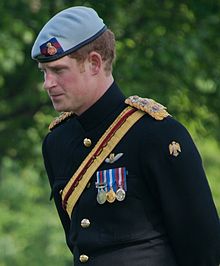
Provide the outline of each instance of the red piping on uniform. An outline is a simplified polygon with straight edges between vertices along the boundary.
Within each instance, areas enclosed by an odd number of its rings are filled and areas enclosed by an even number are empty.
[[[113,128],[111,130],[107,136],[104,139],[100,145],[96,150],[95,152],[91,157],[85,166],[81,171],[72,184],[66,194],[62,202],[62,205],[65,210],[66,208],[66,207],[68,199],[83,176],[92,163],[93,163],[97,156],[99,156],[101,152],[115,133],[122,125],[130,115],[134,113],[138,109],[131,109],[123,115]]]

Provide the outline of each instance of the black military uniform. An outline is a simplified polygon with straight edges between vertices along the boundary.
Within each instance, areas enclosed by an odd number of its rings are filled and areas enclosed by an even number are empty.
[[[74,255],[74,265],[109,266],[217,266],[220,261],[220,226],[216,211],[203,169],[200,156],[189,134],[184,127],[170,116],[161,121],[156,120],[146,113],[128,132],[112,152],[116,155],[120,153],[120,158],[110,163],[108,160],[102,163],[97,172],[122,167],[126,168],[126,195],[124,200],[110,203],[99,204],[96,199],[98,191],[96,185],[98,176],[94,174],[73,210],[71,221],[61,205],[61,192],[68,181],[105,131],[118,115],[125,108],[124,97],[114,82],[113,84],[100,100],[80,116],[73,115],[55,127],[47,136],[43,144],[43,154],[46,168],[56,206],[65,231],[68,246]],[[83,141],[88,138],[92,143]]]

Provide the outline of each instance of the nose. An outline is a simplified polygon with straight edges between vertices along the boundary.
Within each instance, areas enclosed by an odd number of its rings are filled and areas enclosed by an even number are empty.
[[[48,90],[55,86],[56,86],[56,80],[52,73],[45,73],[44,76],[44,82],[43,87],[44,85],[45,90]]]

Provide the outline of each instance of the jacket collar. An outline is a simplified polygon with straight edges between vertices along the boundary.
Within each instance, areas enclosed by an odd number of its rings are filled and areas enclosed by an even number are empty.
[[[117,110],[120,106],[124,105],[125,96],[122,93],[115,82],[112,83],[112,84],[102,97],[93,105],[88,109],[81,115],[76,117],[79,122],[84,129],[85,130],[89,130],[99,125],[108,118],[108,116]]]

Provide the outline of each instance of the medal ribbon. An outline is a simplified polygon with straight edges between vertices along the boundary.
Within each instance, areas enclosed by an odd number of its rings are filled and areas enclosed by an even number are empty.
[[[96,175],[97,179],[96,186],[99,191],[100,187],[102,189],[105,191],[106,191],[107,182],[105,174],[104,175],[103,171],[97,171]]]
[[[114,191],[116,191],[115,188],[115,180],[114,169],[108,169],[110,170],[105,170],[106,175],[107,179],[107,191],[110,191],[111,187]]]
[[[126,169],[125,167],[121,167],[116,169],[115,168],[116,174],[116,178],[117,188],[122,188],[126,191],[127,191],[126,176]]]
[[[122,138],[126,133],[145,113],[132,107],[128,106],[122,112],[115,120],[106,131],[89,154],[84,160],[73,176],[71,178],[65,187],[62,193],[62,206],[67,212],[71,219],[71,214],[74,207],[81,194],[85,188],[90,179],[97,169],[114,148],[118,144]]]

